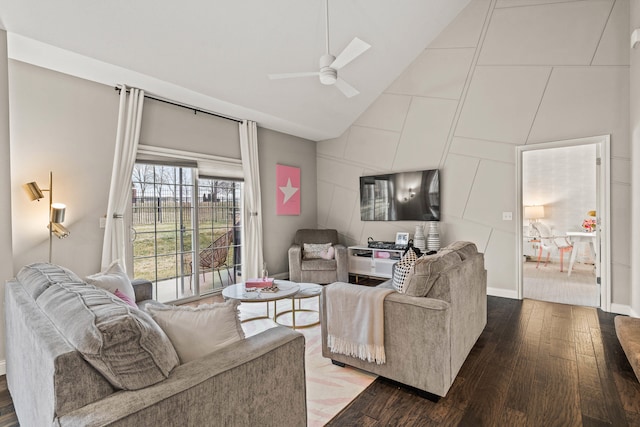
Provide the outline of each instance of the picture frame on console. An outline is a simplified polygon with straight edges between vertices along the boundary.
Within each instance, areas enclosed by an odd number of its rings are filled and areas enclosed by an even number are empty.
[[[400,246],[405,247],[408,245],[409,241],[409,233],[407,232],[396,232],[395,244],[398,248]]]

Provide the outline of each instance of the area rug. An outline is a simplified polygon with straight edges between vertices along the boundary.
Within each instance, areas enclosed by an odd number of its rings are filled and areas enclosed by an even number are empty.
[[[322,347],[320,325],[307,328],[301,328],[296,330],[304,334],[306,342],[305,356],[308,426],[318,427],[323,426],[344,408],[368,386],[376,379],[375,375],[347,366],[343,368],[333,365],[330,359],[322,357]],[[246,336],[251,336],[277,325],[273,320],[261,319],[242,323]],[[266,303],[241,303],[240,308],[241,318],[245,319],[266,314]],[[318,319],[317,313],[309,312],[297,312],[296,317],[296,325],[312,323]],[[301,300],[303,309],[318,310],[318,297]],[[290,300],[282,300],[277,302],[278,313],[291,309]],[[278,317],[278,321],[285,324],[291,324],[291,314],[285,314]],[[270,303],[270,315],[273,316],[274,303]]]
[[[596,282],[593,265],[575,263],[571,276],[565,271],[560,273],[558,264],[550,264],[546,267],[542,264],[537,268],[535,262],[524,262],[523,267],[523,296],[526,298],[551,302],[576,305],[596,307],[600,306],[600,287]]]

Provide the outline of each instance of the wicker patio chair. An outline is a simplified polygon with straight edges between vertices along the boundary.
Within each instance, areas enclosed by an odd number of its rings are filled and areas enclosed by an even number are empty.
[[[200,251],[199,256],[199,264],[203,277],[203,283],[205,279],[205,271],[208,270],[217,271],[221,284],[223,283],[221,276],[220,269],[227,266],[227,271],[229,278],[231,284],[233,280],[227,263],[229,251],[233,240],[233,230],[229,230],[215,240],[208,246]],[[193,270],[192,262],[190,259],[189,262],[190,274]]]

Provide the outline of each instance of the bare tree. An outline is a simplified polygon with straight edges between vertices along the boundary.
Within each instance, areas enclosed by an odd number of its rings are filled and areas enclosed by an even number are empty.
[[[153,167],[152,165],[136,163],[133,168],[132,179],[134,189],[139,189],[140,193],[135,195],[137,199],[138,197],[143,199],[147,194],[147,189],[149,185],[152,185],[153,181]]]

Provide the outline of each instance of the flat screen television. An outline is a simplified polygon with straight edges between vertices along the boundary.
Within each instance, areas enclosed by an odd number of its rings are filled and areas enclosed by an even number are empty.
[[[361,220],[366,221],[440,221],[440,197],[439,170],[430,170],[394,173],[360,177],[360,202]]]

